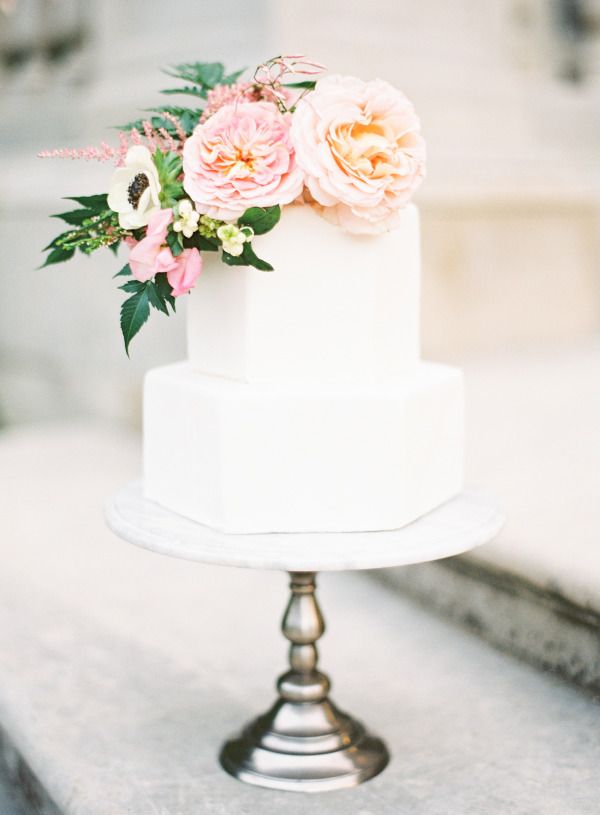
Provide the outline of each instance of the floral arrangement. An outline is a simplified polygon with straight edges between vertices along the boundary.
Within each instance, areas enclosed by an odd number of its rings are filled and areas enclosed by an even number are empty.
[[[240,81],[243,71],[227,74],[221,63],[185,63],[166,72],[187,84],[162,91],[194,98],[196,107],[162,106],[151,110],[150,116],[119,128],[117,148],[103,142],[100,147],[43,151],[41,157],[82,158],[116,162],[106,194],[72,197],[78,208],[56,215],[70,227],[48,244],[45,266],[69,260],[78,250],[88,255],[104,246],[116,253],[123,242],[129,249],[128,261],[116,275],[127,297],[121,308],[121,327],[127,353],[131,341],[149,317],[151,307],[168,315],[176,306],[176,298],[189,292],[200,277],[204,252],[219,252],[223,263],[272,272],[272,266],[254,252],[253,239],[276,227],[284,206],[299,202],[314,207],[323,217],[352,233],[380,233],[395,227],[399,211],[407,204],[425,172],[425,147],[418,118],[409,99],[384,80],[365,81],[337,75],[321,76],[324,67],[299,55],[279,56],[259,66],[250,81]]]

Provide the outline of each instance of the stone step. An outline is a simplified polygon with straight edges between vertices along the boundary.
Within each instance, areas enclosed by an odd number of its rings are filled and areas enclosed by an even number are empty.
[[[597,533],[600,528],[600,422],[600,340],[594,337],[585,342],[543,351],[497,353],[494,358],[466,366],[468,418],[468,468],[470,482],[486,486],[502,501],[509,521],[497,540],[459,558],[384,572],[379,577],[450,618],[456,619],[494,644],[598,692],[600,687],[600,562]]]
[[[232,779],[218,768],[219,743],[274,700],[273,679],[285,666],[287,647],[277,628],[288,595],[283,574],[203,566],[149,554],[116,540],[103,526],[100,498],[139,472],[137,439],[85,427],[67,426],[62,429],[13,430],[0,437],[0,515],[2,519],[0,591],[0,721],[8,743],[4,751],[16,779],[24,779],[43,815],[161,815],[318,812],[323,815],[352,811],[361,815],[472,815],[482,812],[510,812],[516,815],[595,815],[600,794],[598,773],[600,706],[572,686],[524,665],[357,573],[321,575],[318,592],[328,628],[321,647],[321,665],[333,678],[333,698],[387,740],[393,762],[379,777],[353,790],[307,797],[252,788]]]

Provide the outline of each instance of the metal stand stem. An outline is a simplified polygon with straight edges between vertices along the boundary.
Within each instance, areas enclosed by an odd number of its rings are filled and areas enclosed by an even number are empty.
[[[338,789],[357,785],[381,772],[390,758],[383,741],[369,735],[360,723],[338,710],[328,697],[330,686],[329,678],[317,669],[317,649],[315,643],[322,636],[325,626],[315,595],[315,572],[291,572],[291,596],[283,619],[282,632],[291,643],[289,655],[290,668],[277,682],[279,697],[271,709],[248,725],[239,738],[227,742],[221,751],[220,760],[225,770],[238,779],[256,785],[276,789],[315,792]]]

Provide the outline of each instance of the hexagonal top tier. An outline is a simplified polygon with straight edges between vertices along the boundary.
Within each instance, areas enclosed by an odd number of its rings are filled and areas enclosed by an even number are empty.
[[[412,204],[402,211],[400,227],[382,235],[352,235],[326,221],[309,205],[295,205],[284,208],[280,223],[268,234],[254,238],[255,252],[273,265],[275,272],[262,272],[250,267],[227,267],[216,255],[204,252],[204,267],[197,285],[188,299],[188,355],[193,368],[201,372],[246,382],[305,382],[327,384],[385,382],[396,379],[419,361],[419,322],[420,258],[418,210]]]

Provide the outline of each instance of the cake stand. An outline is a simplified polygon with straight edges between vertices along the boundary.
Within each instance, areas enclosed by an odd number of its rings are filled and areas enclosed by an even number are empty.
[[[323,618],[315,596],[316,572],[326,570],[350,570],[383,568],[433,560],[462,553],[492,539],[503,525],[504,517],[493,499],[468,491],[400,530],[372,532],[263,534],[224,534],[179,516],[144,498],[141,482],[126,485],[109,500],[105,509],[106,521],[113,532],[126,541],[158,553],[199,562],[240,567],[289,571],[291,594],[282,622],[283,635],[290,641],[289,668],[277,681],[278,697],[271,709],[251,722],[238,737],[225,742],[219,758],[224,769],[239,780],[273,789],[317,792],[354,786],[375,776],[388,764],[389,754],[383,741],[372,735],[357,720],[339,710],[329,698],[330,680],[317,667],[316,642],[324,631]]]

